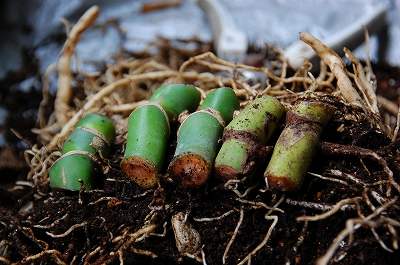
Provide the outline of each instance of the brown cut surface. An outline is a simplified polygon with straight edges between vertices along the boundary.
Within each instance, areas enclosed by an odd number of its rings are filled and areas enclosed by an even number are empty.
[[[222,165],[217,167],[214,170],[214,176],[219,180],[225,182],[232,179],[237,180],[239,177],[239,173],[233,168],[229,166]]]
[[[187,154],[175,159],[174,159],[170,165],[168,170],[170,177],[172,177],[177,184],[179,186],[183,188],[194,188],[199,187],[205,184],[211,174],[211,167],[203,158],[198,155],[194,154]]]
[[[136,157],[129,157],[122,160],[121,165],[122,170],[124,171],[127,177],[139,185],[144,188],[152,188],[156,185],[157,181],[157,171],[156,167],[143,158],[134,156]]]

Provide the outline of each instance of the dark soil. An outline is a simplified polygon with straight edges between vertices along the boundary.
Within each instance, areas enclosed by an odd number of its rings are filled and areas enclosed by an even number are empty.
[[[222,258],[238,224],[241,215],[243,220],[226,256],[226,264],[237,264],[259,245],[266,236],[276,217],[277,222],[267,242],[251,258],[251,264],[312,264],[325,253],[337,236],[346,226],[346,220],[359,217],[359,213],[367,216],[373,212],[363,199],[353,208],[349,207],[319,221],[297,221],[296,217],[317,215],[325,212],[317,207],[336,205],[338,201],[359,196],[365,196],[366,186],[386,199],[398,196],[398,192],[392,187],[390,196],[386,197],[387,183],[378,188],[372,184],[388,178],[382,163],[367,153],[373,152],[379,155],[393,172],[395,181],[400,183],[400,137],[393,143],[361,113],[344,104],[338,103],[340,108],[326,127],[322,136],[323,143],[309,170],[314,173],[333,177],[332,170],[351,174],[362,182],[357,182],[345,177],[334,177],[346,181],[347,185],[308,175],[302,188],[299,192],[283,194],[266,189],[262,174],[264,165],[259,165],[260,171],[251,181],[237,184],[237,191],[242,193],[251,186],[258,185],[242,198],[216,181],[210,180],[206,186],[189,190],[179,190],[166,176],[160,177],[160,188],[148,192],[125,178],[119,166],[124,144],[114,145],[111,160],[104,163],[100,189],[88,192],[69,192],[46,189],[38,191],[33,187],[26,186],[21,190],[12,190],[13,182],[23,179],[29,169],[25,164],[22,152],[26,147],[19,144],[21,140],[8,133],[9,147],[2,148],[0,168],[1,181],[0,194],[0,255],[4,263],[55,264],[68,263],[119,264],[122,259],[127,264],[201,264],[195,260],[180,253],[176,246],[171,221],[172,214],[182,211],[187,214],[188,220],[200,234],[206,264],[222,264]],[[377,240],[368,225],[364,225],[354,232],[351,242],[347,236],[332,257],[331,263],[346,264],[400,264],[400,250],[395,250],[391,253],[385,250]],[[13,91],[12,81],[5,80],[1,92],[5,105],[13,115],[7,122],[6,130],[13,128],[30,142],[36,142],[29,129],[35,126],[35,115],[24,115],[27,110],[38,109],[41,91],[32,90],[26,93]],[[374,70],[378,79],[378,93],[395,102],[399,97],[400,69],[383,64],[376,64]],[[397,240],[384,221],[375,219],[378,225],[374,230],[385,245],[392,250],[392,240]],[[133,243],[130,239],[145,223],[158,225],[156,229],[141,240]],[[400,222],[400,204],[397,200],[384,214]],[[210,221],[202,221],[197,219],[217,217],[229,212],[225,217]],[[265,218],[269,210],[263,206],[273,207],[282,199],[281,203]],[[377,209],[381,205],[368,193],[368,197]],[[352,114],[359,119],[344,119],[346,114]],[[168,152],[173,153],[174,143],[172,138]],[[32,203],[32,208],[27,213],[22,209]],[[345,125],[342,131],[336,131],[341,124]],[[14,85],[23,80],[15,80]],[[297,202],[310,202],[302,205]]]

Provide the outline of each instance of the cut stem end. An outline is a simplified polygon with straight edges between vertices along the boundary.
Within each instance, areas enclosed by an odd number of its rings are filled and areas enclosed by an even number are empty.
[[[125,173],[128,178],[132,180],[136,183],[143,188],[147,189],[152,188],[157,184],[157,170],[155,166],[146,160],[140,157],[133,156],[124,159],[121,163],[121,167]]]
[[[206,162],[203,158],[195,154],[188,154],[180,157],[174,160],[170,165],[168,170],[171,177],[177,182],[180,187],[185,188],[194,188],[198,187],[202,185],[207,181],[210,176],[211,172],[211,165]]]

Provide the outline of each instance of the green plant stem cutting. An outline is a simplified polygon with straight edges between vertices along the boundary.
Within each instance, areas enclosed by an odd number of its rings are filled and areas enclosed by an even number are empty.
[[[194,188],[203,185],[211,175],[214,161],[220,146],[220,141],[225,125],[232,120],[234,111],[239,109],[240,106],[238,98],[231,88],[224,87],[216,89],[210,92],[205,99],[199,111],[196,112],[187,117],[178,130],[177,141],[177,145],[173,159],[168,168],[168,173],[181,188]]]
[[[109,155],[112,143],[114,142],[116,135],[115,129],[111,121],[106,117],[96,114],[88,114],[81,119],[76,125],[64,144],[62,150],[62,155],[52,166],[49,171],[50,181],[51,187],[72,190],[80,190],[81,186],[81,182],[83,182],[86,190],[92,190],[95,186],[99,158],[105,158]]]
[[[250,176],[255,170],[257,166],[264,156],[265,152],[265,146],[268,140],[279,125],[285,113],[285,108],[278,100],[270,96],[264,95],[257,98],[246,106],[229,124],[224,130],[223,135],[223,144],[216,158],[214,166],[215,170],[214,174],[217,179],[224,181],[232,179],[239,179],[246,176]]]
[[[307,100],[303,99],[296,102],[287,114],[286,125],[279,138],[274,148],[271,159],[265,171],[264,176],[267,186],[273,190],[288,191],[295,191],[301,188],[305,176],[318,148],[320,136],[326,124],[330,119],[336,110],[335,106],[331,103],[314,100]]]
[[[148,103],[134,110],[130,115],[128,119],[128,133],[124,157],[121,162],[121,166],[127,177],[133,180],[140,186],[144,188],[153,188],[157,183],[157,176],[161,170],[163,165],[165,153],[170,132],[170,121],[176,119],[179,114],[186,110],[192,112],[197,109],[201,98],[201,94],[194,86],[182,84],[172,84],[158,88],[153,94]]]

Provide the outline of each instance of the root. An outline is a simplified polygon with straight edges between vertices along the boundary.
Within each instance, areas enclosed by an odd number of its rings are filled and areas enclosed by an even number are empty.
[[[320,215],[310,216],[305,216],[297,217],[296,220],[299,221],[317,221],[325,219],[334,214],[345,206],[346,206],[346,209],[350,203],[356,203],[359,199],[360,201],[361,197],[354,197],[356,198],[344,199],[340,201],[328,211]]]
[[[382,222],[385,222],[385,219],[381,219],[376,222],[370,220],[377,216],[391,205],[397,201],[398,197],[396,197],[384,205],[380,207],[374,212],[365,218],[356,218],[350,219],[346,221],[346,228],[341,231],[335,239],[331,246],[329,248],[325,255],[318,259],[317,265],[326,265],[329,261],[335,252],[341,242],[349,235],[353,234],[355,230],[359,229],[362,225],[366,225],[370,228],[376,228],[382,225]]]
[[[58,73],[59,73],[58,80],[58,87],[57,96],[55,102],[55,117],[61,127],[65,122],[65,115],[64,113],[70,109],[69,104],[72,98],[71,82],[70,61],[72,55],[81,35],[87,28],[91,26],[99,14],[99,6],[93,6],[85,12],[85,13],[78,21],[68,34],[67,40],[64,45],[63,49],[57,63]]]
[[[240,214],[239,219],[233,234],[227,245],[227,246],[222,257],[222,264],[226,264],[226,259],[230,248],[232,244],[235,239],[240,227],[244,217],[244,214],[243,207],[241,207],[240,212]]]
[[[239,265],[243,265],[246,261],[250,260],[251,256],[255,255],[257,251],[263,247],[264,247],[271,235],[272,231],[275,227],[278,221],[278,217],[274,215],[275,216],[265,216],[265,219],[268,220],[273,220],[273,222],[270,227],[266,235],[261,243],[251,252],[239,263],[237,264]]]

